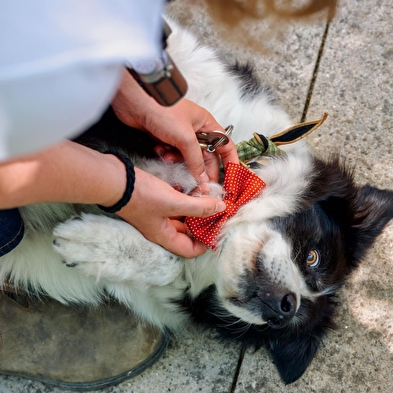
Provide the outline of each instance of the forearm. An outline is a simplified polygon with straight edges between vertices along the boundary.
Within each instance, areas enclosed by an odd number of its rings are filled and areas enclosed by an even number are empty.
[[[126,178],[124,164],[113,155],[105,154],[105,155],[88,148],[69,141],[65,141],[47,150],[15,160],[0,164],[0,209],[9,208],[44,202],[91,203],[110,206],[116,203],[123,195],[126,184]]]
[[[123,196],[127,185],[126,167],[116,156],[109,154],[103,154],[72,142],[66,141],[47,150],[21,159],[0,163],[0,209],[4,209],[45,202],[58,202],[92,204],[99,204],[107,207],[115,205]],[[209,216],[225,209],[225,202],[211,197],[199,198],[184,195],[150,174],[135,168],[135,187],[130,202],[116,214],[135,227],[148,239],[177,254],[190,258],[205,252],[205,246],[188,236],[183,222],[169,218],[188,216]]]

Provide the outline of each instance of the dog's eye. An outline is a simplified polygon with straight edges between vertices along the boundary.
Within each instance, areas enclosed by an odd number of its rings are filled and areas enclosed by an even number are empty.
[[[320,262],[320,258],[319,254],[317,250],[310,250],[307,256],[306,261],[308,266],[312,267],[316,267],[319,263]]]

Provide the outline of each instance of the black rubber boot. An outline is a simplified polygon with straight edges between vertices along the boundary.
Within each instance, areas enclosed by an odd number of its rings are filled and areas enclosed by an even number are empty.
[[[165,349],[169,340],[168,336],[133,316],[127,309],[116,303],[109,302],[96,309],[77,306],[67,307],[51,299],[45,298],[31,298],[24,294],[18,294],[11,285],[3,285],[0,289],[0,374],[21,376],[65,389],[78,390],[93,390],[115,385],[139,374],[158,360]]]

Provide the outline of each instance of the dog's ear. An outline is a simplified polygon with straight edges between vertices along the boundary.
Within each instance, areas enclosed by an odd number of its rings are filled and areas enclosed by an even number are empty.
[[[345,252],[348,261],[346,275],[358,266],[363,257],[387,224],[393,217],[393,191],[378,189],[368,185],[361,187],[357,187],[354,182],[353,173],[340,163],[338,157],[333,157],[328,163],[315,159],[315,166],[319,175],[312,184],[310,195],[320,195],[325,196],[318,202],[323,210],[340,225],[345,246]]]
[[[301,377],[315,356],[323,337],[314,336],[310,334],[287,338],[282,338],[278,340],[269,340],[265,345],[271,356],[284,383],[289,384],[295,381]]]
[[[393,217],[393,191],[382,190],[369,186],[365,186],[359,189],[356,197],[350,209],[352,213],[352,221],[350,231],[348,248],[351,254],[351,259],[352,267],[356,267],[367,251],[372,245],[377,237],[382,231],[387,224]]]

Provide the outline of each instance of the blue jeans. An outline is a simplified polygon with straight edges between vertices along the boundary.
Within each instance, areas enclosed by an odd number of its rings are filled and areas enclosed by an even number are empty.
[[[18,209],[9,209],[7,210],[0,210],[0,257],[8,253],[18,245],[22,239],[24,234],[24,225]]]

